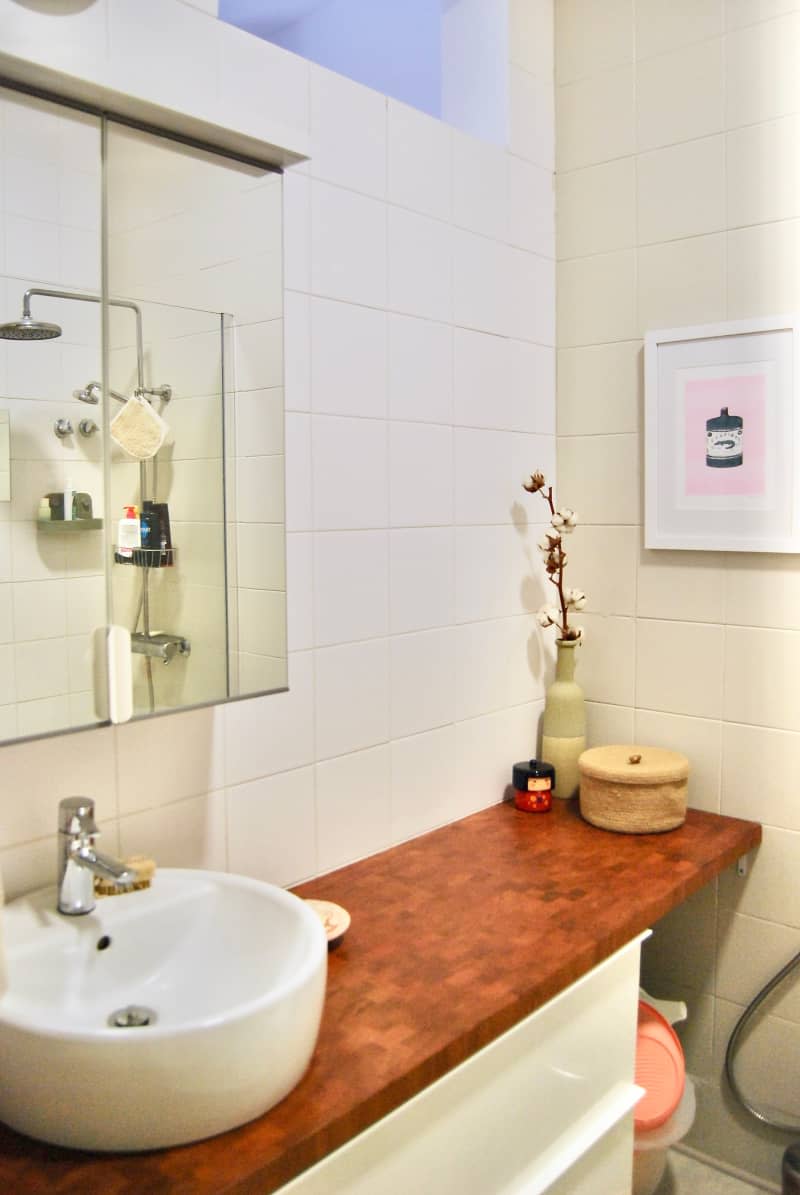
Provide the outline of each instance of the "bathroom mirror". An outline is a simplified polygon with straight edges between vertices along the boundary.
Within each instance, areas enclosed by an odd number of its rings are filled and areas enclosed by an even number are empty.
[[[0,451],[0,741],[96,724],[106,696],[95,691],[92,644],[96,628],[115,623],[131,631],[134,717],[286,688],[287,684],[282,357],[282,188],[279,174],[9,89],[0,89],[5,204],[0,208],[7,250],[0,297],[0,450],[8,432],[10,494],[3,499],[3,459]]]

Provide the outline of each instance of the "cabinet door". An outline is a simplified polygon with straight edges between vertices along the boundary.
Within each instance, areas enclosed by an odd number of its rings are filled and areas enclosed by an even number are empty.
[[[282,1189],[281,1195],[456,1195],[579,1195],[619,1195],[630,1190],[632,1140],[629,1113],[639,1094],[633,1083],[640,944],[636,939],[489,1046]],[[588,1182],[579,1161],[608,1137],[591,1164],[602,1168],[604,1187],[576,1184]]]

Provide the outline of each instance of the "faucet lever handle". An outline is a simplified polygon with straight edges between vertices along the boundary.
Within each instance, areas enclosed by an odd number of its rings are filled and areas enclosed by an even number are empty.
[[[89,835],[98,833],[94,815],[95,809],[95,802],[91,798],[75,796],[62,799],[59,804],[59,832],[71,835]]]

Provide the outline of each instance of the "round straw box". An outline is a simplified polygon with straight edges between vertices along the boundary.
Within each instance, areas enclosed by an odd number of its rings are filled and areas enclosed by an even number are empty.
[[[683,824],[686,815],[689,762],[685,756],[662,748],[621,745],[594,748],[583,752],[579,758],[580,782],[580,811],[585,820],[600,828],[623,833],[650,833],[671,830]]]

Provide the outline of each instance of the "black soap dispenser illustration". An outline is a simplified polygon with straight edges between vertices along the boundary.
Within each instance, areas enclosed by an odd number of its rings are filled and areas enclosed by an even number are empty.
[[[743,420],[740,416],[730,415],[727,407],[723,407],[718,417],[711,418],[706,421],[706,466],[714,468],[725,468],[741,466],[743,462]]]

